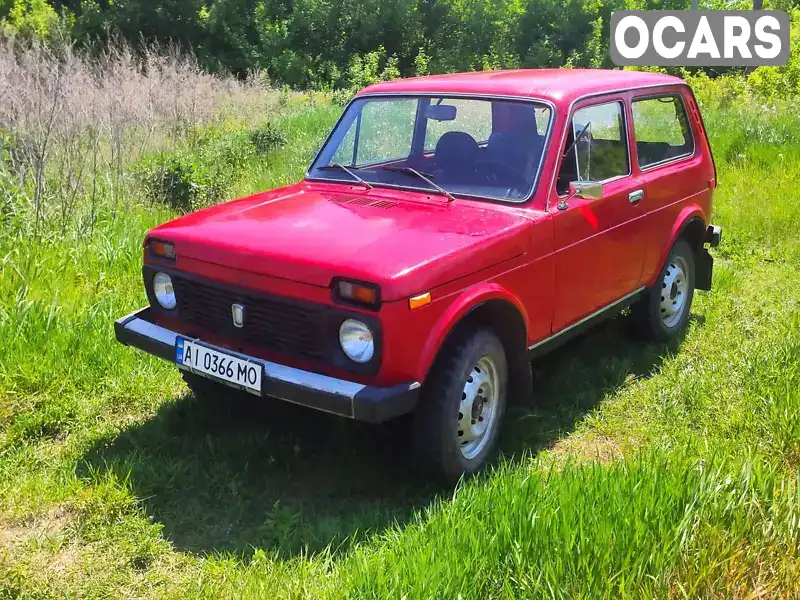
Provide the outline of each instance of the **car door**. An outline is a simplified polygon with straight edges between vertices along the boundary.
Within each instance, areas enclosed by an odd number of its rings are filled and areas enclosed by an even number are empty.
[[[556,332],[596,312],[633,292],[638,286],[642,270],[645,234],[641,226],[643,189],[641,180],[632,174],[629,126],[630,117],[625,95],[614,95],[578,104],[568,125],[569,132],[561,151],[564,155],[548,208],[553,216],[555,251],[555,301],[552,330]],[[569,181],[592,181],[602,183],[602,197],[595,199],[587,199],[569,195]]]

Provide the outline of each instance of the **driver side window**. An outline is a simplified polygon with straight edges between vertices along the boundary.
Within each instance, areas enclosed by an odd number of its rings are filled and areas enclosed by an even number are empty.
[[[564,158],[558,177],[557,190],[559,195],[566,194],[570,181],[589,181],[600,182],[630,174],[630,167],[623,106],[621,102],[615,101],[582,108],[575,112],[570,128],[564,150],[567,154]],[[577,138],[577,143],[572,143]]]

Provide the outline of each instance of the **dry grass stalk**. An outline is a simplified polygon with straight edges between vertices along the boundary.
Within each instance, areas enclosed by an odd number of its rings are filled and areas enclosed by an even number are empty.
[[[125,169],[146,154],[171,149],[199,128],[221,124],[235,115],[240,120],[263,119],[268,109],[278,103],[277,94],[264,90],[256,76],[245,82],[201,72],[192,56],[183,54],[174,48],[151,48],[137,52],[123,44],[111,47],[97,57],[90,58],[66,44],[59,47],[23,46],[10,39],[0,40],[0,134],[11,140],[3,168],[17,180],[17,211],[33,217],[26,222],[36,236],[43,224],[54,225],[62,232],[77,221],[79,207],[89,213],[85,223],[93,224],[100,201],[110,200],[115,209],[129,194]]]

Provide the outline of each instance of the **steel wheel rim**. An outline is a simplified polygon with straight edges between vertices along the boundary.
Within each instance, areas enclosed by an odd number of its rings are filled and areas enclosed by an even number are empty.
[[[660,302],[660,312],[662,321],[666,327],[671,328],[677,325],[682,318],[688,304],[688,296],[689,288],[687,275],[689,271],[686,261],[681,256],[675,256],[668,265],[662,283]]]
[[[474,459],[484,450],[490,438],[495,424],[498,406],[499,390],[499,381],[498,370],[494,362],[488,355],[484,355],[476,363],[471,370],[465,382],[459,407],[458,417],[456,429],[456,439],[463,457],[468,460]]]

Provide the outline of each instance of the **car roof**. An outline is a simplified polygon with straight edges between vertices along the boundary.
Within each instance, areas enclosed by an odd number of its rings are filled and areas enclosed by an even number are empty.
[[[442,94],[470,94],[541,98],[559,104],[568,103],[582,96],[625,89],[631,89],[661,85],[684,84],[683,80],[677,77],[652,72],[594,69],[523,69],[519,70],[475,72],[428,76],[382,82],[365,87],[359,94],[417,94],[421,93]]]

